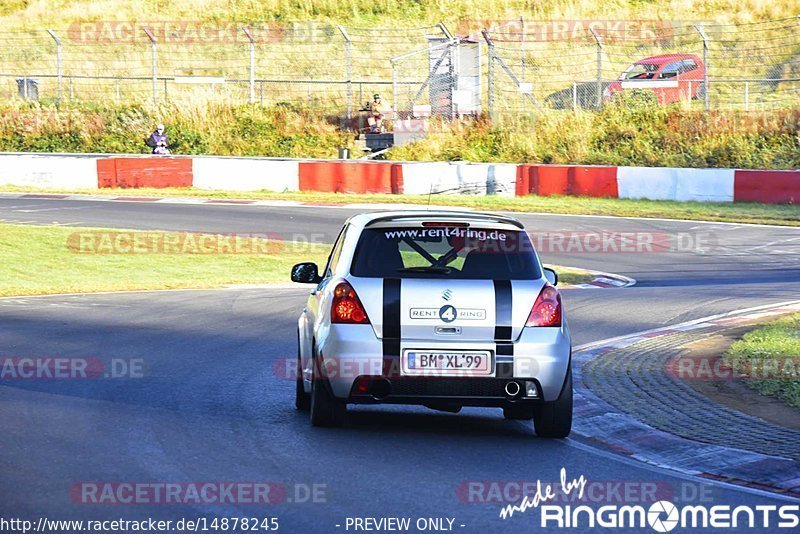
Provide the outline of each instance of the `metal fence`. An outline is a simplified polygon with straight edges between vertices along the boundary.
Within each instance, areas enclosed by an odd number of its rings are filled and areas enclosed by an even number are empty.
[[[316,108],[352,114],[376,93],[390,91],[392,87],[390,58],[426,46],[430,38],[448,36],[443,25],[408,28],[364,28],[317,24],[296,24],[289,27],[265,26],[200,27],[190,34],[186,27],[171,28],[165,25],[128,25],[121,29],[111,23],[89,23],[60,30],[23,31],[0,33],[0,95],[47,100],[141,102],[182,101],[258,102],[267,105],[281,104]]]
[[[488,45],[490,82],[488,92],[490,114],[497,115],[507,112],[518,114],[530,109],[596,109],[618,98],[635,96],[655,104],[678,104],[706,109],[738,109],[749,110],[800,104],[800,17],[748,24],[726,25],[699,22],[659,21],[637,26],[591,25],[573,27],[571,31],[553,32],[541,23],[520,19],[495,26],[481,32]]]
[[[296,106],[352,117],[377,91],[393,104],[402,119],[432,114],[450,117],[487,113],[493,118],[555,110],[596,109],[617,99],[637,95],[647,102],[711,109],[754,110],[800,104],[800,17],[728,26],[706,22],[638,21],[636,25],[516,20],[496,23],[467,35],[455,35],[443,24],[413,28],[365,28],[314,23],[214,26],[186,23],[81,23],[59,30],[0,31],[0,98],[21,98],[45,101],[113,101],[120,102],[206,101]]]

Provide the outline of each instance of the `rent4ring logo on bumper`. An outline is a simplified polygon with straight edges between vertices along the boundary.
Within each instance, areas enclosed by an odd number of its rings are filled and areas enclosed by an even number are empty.
[[[451,322],[455,320],[486,320],[486,309],[464,308],[458,309],[451,305],[446,305],[439,308],[410,308],[410,319],[440,319],[446,322]]]

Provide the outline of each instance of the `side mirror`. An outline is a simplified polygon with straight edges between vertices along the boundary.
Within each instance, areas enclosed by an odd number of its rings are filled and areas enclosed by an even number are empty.
[[[291,281],[299,283],[310,283],[317,284],[322,280],[318,273],[318,268],[316,264],[312,262],[305,262],[294,265],[291,272]]]
[[[558,284],[558,276],[555,270],[545,267],[544,272],[545,277],[549,283],[555,286]]]

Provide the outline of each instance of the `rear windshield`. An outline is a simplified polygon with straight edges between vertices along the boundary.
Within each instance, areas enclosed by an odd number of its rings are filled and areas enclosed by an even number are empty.
[[[467,227],[383,228],[363,230],[356,249],[351,268],[351,275],[365,277],[399,278],[495,279],[528,280],[541,278],[541,274],[532,244],[525,232]]]

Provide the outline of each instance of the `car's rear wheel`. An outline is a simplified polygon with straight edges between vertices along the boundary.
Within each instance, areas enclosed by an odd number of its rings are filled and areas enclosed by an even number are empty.
[[[544,402],[537,406],[534,412],[534,426],[537,436],[544,438],[565,438],[570,434],[572,421],[573,405],[573,395],[571,366],[570,367],[562,390],[558,399],[554,401]]]
[[[299,331],[298,334],[297,368],[295,405],[298,410],[306,411],[310,409],[311,397],[307,392],[306,394],[303,383],[303,378],[301,360],[300,350]]]
[[[343,425],[346,415],[346,403],[333,395],[327,379],[322,374],[319,367],[321,364],[321,360],[315,357],[313,371],[312,390],[310,404],[310,418],[312,426],[325,427],[339,427]]]

